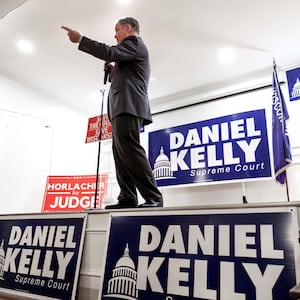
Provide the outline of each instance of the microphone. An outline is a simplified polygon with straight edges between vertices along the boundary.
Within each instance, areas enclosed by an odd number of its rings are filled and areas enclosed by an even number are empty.
[[[104,86],[107,82],[108,78],[110,69],[109,62],[106,61],[104,65]]]

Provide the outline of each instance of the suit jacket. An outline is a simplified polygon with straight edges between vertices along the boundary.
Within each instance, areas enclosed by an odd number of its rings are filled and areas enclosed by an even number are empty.
[[[107,62],[115,62],[115,66],[111,85],[108,98],[108,115],[111,120],[115,117],[121,114],[130,114],[144,119],[144,125],[151,123],[152,121],[148,97],[148,85],[150,74],[149,54],[146,46],[139,36],[130,36],[122,41],[120,45],[113,46],[109,46],[105,44],[94,41],[86,37],[82,37],[79,45],[79,49],[98,58]]]

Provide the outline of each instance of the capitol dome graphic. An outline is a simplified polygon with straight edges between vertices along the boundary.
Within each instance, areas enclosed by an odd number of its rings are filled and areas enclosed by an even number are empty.
[[[296,82],[293,87],[292,96],[292,98],[300,97],[300,82],[298,77],[296,81]]]
[[[104,297],[111,297],[119,299],[138,300],[138,291],[136,286],[137,280],[137,274],[134,262],[129,255],[129,248],[127,243],[124,251],[124,255],[118,260],[112,272],[112,278],[108,282],[108,286],[107,293]]]
[[[164,151],[163,147],[161,147],[159,156],[156,159],[154,165],[153,173],[154,177],[156,180],[167,179],[174,179],[177,178],[173,176],[173,172],[171,169],[171,163],[169,158],[164,152]]]

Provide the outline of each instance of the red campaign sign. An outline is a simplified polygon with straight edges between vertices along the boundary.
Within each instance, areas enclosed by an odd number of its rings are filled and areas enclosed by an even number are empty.
[[[112,126],[110,122],[107,114],[104,114],[102,120],[102,124],[101,123],[101,116],[97,116],[90,118],[89,117],[88,126],[86,140],[85,142],[88,143],[95,142],[99,142],[100,140],[100,130],[101,124],[102,126],[101,135],[101,140],[105,140],[113,138],[112,137]]]
[[[73,211],[81,211],[87,209],[94,208],[96,183],[96,175],[86,175],[84,176],[48,176],[47,181],[43,203],[42,212]],[[102,174],[98,176],[98,192],[96,204],[96,208],[102,208],[102,203],[107,191],[108,174]]]

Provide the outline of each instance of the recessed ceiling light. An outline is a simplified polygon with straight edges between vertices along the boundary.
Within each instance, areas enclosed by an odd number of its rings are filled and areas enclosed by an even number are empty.
[[[18,43],[18,47],[22,52],[29,53],[33,51],[33,47],[32,43],[26,40],[20,40]]]
[[[123,4],[127,4],[131,2],[131,0],[116,0],[120,3]]]
[[[218,59],[219,57],[220,62],[225,64],[233,62],[233,61],[235,58],[235,53],[234,49],[229,47],[225,47],[220,50],[218,54]]]

